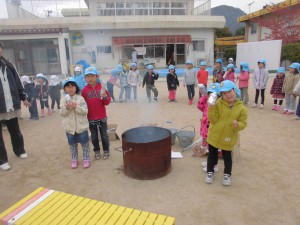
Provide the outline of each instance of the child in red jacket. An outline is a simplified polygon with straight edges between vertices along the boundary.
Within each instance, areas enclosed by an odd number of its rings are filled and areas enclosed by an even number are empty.
[[[200,64],[200,69],[197,74],[198,84],[203,84],[207,89],[208,75],[208,71],[206,70],[206,66],[207,66],[206,62],[202,61]],[[199,89],[199,99],[200,99],[202,95]]]
[[[103,152],[103,159],[108,159],[110,154],[109,145],[109,139],[107,131],[107,119],[106,110],[105,106],[109,104],[111,99],[109,93],[102,84],[97,82],[98,76],[99,78],[98,71],[95,67],[88,67],[85,71],[84,75],[87,82],[87,84],[83,89],[81,93],[87,104],[88,108],[88,113],[89,127],[91,134],[92,143],[94,147],[95,157],[97,160],[101,158],[99,141],[98,136],[98,128],[100,133],[102,142]]]

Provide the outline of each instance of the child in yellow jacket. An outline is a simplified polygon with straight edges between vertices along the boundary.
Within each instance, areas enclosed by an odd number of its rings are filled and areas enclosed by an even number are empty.
[[[210,123],[207,141],[209,145],[209,152],[207,160],[207,174],[205,182],[209,184],[213,183],[214,165],[217,165],[218,161],[218,149],[221,149],[224,162],[224,169],[223,186],[230,186],[231,184],[232,158],[231,153],[234,146],[237,142],[238,138],[238,132],[244,129],[247,125],[247,110],[242,101],[239,100],[240,95],[240,91],[231,80],[226,80],[220,83],[220,89],[221,97],[216,101],[215,105],[209,105],[208,110],[208,119]]]

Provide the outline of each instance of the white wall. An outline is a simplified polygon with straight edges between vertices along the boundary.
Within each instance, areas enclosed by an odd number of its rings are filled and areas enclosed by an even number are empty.
[[[267,62],[266,68],[269,70],[276,70],[280,65],[280,61],[282,42],[281,40],[274,40],[272,41],[251,42],[245,43],[241,43],[237,44],[237,57],[236,64],[239,65],[241,61],[242,62],[248,62],[251,70],[253,70],[257,69],[257,62],[261,59],[265,59]]]
[[[71,46],[71,48],[73,59],[73,63],[81,59],[83,59],[90,63],[92,62],[91,51],[96,51],[96,68],[114,68],[119,62],[122,57],[121,52],[121,46],[117,45],[113,46],[112,50],[112,54],[97,54],[97,45],[112,45],[112,37],[125,36],[140,36],[167,35],[191,35],[192,40],[205,40],[205,52],[194,52],[191,44],[186,44],[186,53],[188,53],[186,56],[187,59],[192,59],[195,63],[197,58],[204,58],[209,60],[207,61],[213,62],[213,46],[214,42],[213,35],[213,29],[170,29],[137,29],[133,30],[127,29],[129,30],[104,30],[104,35],[99,35],[99,30],[82,31],[84,38],[85,42],[83,46]],[[155,59],[155,63],[156,67],[165,67],[166,65],[165,59]]]

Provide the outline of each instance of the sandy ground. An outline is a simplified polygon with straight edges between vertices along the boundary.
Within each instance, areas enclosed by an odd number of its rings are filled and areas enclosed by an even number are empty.
[[[66,139],[58,113],[36,121],[29,120],[27,110],[23,110],[25,118],[19,122],[25,139],[25,146],[29,156],[26,160],[19,159],[12,152],[8,131],[4,131],[4,137],[9,156],[9,162],[12,166],[12,170],[5,172],[0,170],[0,213],[32,191],[41,186],[64,192],[134,208],[175,217],[177,225],[220,224],[261,224],[265,225],[290,224],[300,224],[300,189],[299,162],[300,156],[299,145],[300,121],[295,121],[292,116],[287,116],[271,110],[272,100],[269,94],[272,79],[270,79],[266,96],[266,104],[264,109],[255,109],[248,107],[249,112],[248,127],[241,134],[241,148],[239,158],[233,163],[232,187],[225,187],[221,185],[223,162],[219,163],[221,170],[215,175],[215,181],[211,186],[204,183],[205,174],[202,170],[201,163],[207,159],[189,157],[190,151],[184,152],[184,159],[172,159],[172,170],[170,174],[160,179],[144,181],[129,178],[119,169],[123,164],[122,154],[114,149],[121,146],[121,140],[111,142],[111,157],[108,161],[101,160],[95,161],[91,152],[92,164],[89,169],[82,169],[82,161],[77,170],[70,169],[70,156]],[[109,123],[118,124],[121,131],[147,123],[154,123],[159,126],[172,127],[179,129],[187,125],[195,126],[198,140],[201,113],[196,107],[196,102],[191,106],[187,104],[187,98],[186,89],[181,86],[177,93],[178,103],[168,103],[166,82],[162,81],[156,83],[159,91],[159,103],[146,103],[146,96],[145,89],[138,88],[139,102],[135,103],[110,104],[107,108],[109,119]],[[253,88],[249,88],[250,100],[252,106],[254,94]],[[181,150],[177,140],[172,149],[177,152]],[[119,90],[115,88],[116,97]],[[165,122],[172,121],[172,125]]]

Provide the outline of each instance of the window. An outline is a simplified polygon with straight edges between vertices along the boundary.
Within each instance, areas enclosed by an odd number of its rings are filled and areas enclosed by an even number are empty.
[[[193,47],[193,51],[196,51],[205,52],[205,41],[203,40],[199,40],[195,41],[192,41]]]
[[[258,24],[254,23],[252,24],[251,25],[251,34],[256,34],[257,32],[257,25]]]
[[[155,45],[155,58],[164,58],[164,45]]]
[[[108,46],[97,46],[97,53],[103,54],[107,54],[112,53],[112,48],[109,44]]]
[[[145,58],[154,58],[154,45],[145,45],[146,49],[146,53]]]

